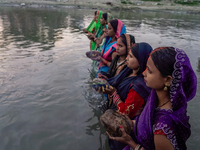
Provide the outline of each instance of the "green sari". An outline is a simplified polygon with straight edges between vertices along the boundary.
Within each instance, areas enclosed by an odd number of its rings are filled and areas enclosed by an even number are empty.
[[[92,21],[86,29],[88,32],[92,33],[94,28],[96,25],[96,21],[92,20]]]
[[[105,37],[102,41],[102,42],[97,48],[96,42],[94,42],[91,44],[95,43],[93,44],[95,45],[91,45],[95,47],[94,50],[96,50],[100,52],[102,51],[105,41],[106,38]],[[104,33],[103,29],[108,27],[107,26],[107,25],[103,26],[100,26],[99,30],[97,31],[95,36],[97,37],[95,38],[100,38],[103,34]],[[92,65],[93,69],[93,72],[96,74],[98,70],[98,68],[99,62],[97,61],[93,61]],[[107,13],[107,22],[108,24],[110,20],[114,19],[112,15],[109,13]]]
[[[94,29],[95,37],[98,33],[98,35],[102,33],[98,30],[102,27],[101,26],[100,20],[103,13],[102,11],[97,11],[96,20],[96,24]],[[90,41],[92,42],[91,46],[91,50],[95,50],[96,44],[96,42]],[[103,31],[103,28],[102,29]]]
[[[108,27],[107,26],[106,24],[105,26],[101,26],[97,32],[95,36],[97,37],[95,38],[100,38],[103,34],[104,33],[103,29]],[[102,49],[105,42],[105,37],[102,41],[102,42],[97,48],[96,42],[92,42],[95,43],[95,49],[93,50],[96,50],[100,52],[101,52]],[[114,18],[113,17],[110,13],[107,13],[107,23]]]

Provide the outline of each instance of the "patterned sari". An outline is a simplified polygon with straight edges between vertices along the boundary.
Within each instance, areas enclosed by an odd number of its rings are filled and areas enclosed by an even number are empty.
[[[177,48],[175,48],[176,53],[176,61],[174,65],[174,70],[172,75],[173,79],[170,88],[170,96],[172,107],[172,109],[161,109],[158,107],[156,108],[157,95],[155,90],[152,91],[148,99],[145,107],[143,111],[140,116],[136,117],[136,121],[134,129],[134,136],[133,138],[135,142],[141,145],[148,150],[155,150],[154,139],[154,131],[158,130],[162,130],[166,135],[166,136],[171,142],[175,150],[185,150],[187,149],[186,145],[186,141],[189,137],[191,133],[190,129],[189,118],[187,115],[187,102],[193,99],[196,93],[197,85],[197,78],[191,66],[189,59],[184,51]],[[128,150],[131,148],[128,146],[123,150]]]
[[[110,85],[116,88],[121,100],[125,103],[127,102],[127,97],[131,89],[132,89],[143,98],[144,101],[147,101],[147,99],[151,90],[148,86],[147,88],[145,81],[144,83],[144,78],[142,74],[145,69],[146,69],[146,65],[149,55],[152,51],[152,47],[149,44],[145,43],[138,43],[138,60],[140,67],[139,71],[137,76],[128,76],[134,71],[129,68],[128,67],[121,72],[117,75],[107,80]],[[123,149],[126,145],[122,143],[109,139],[109,145],[111,150],[119,150]],[[130,111],[135,111],[133,110],[138,108],[135,108]],[[116,108],[112,106],[112,110],[114,108]]]

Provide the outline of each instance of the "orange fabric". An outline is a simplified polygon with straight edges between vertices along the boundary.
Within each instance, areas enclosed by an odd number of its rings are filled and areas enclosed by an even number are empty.
[[[137,112],[141,107],[144,103],[145,102],[143,98],[134,90],[131,88],[129,91],[129,92],[125,101],[125,102],[118,103],[117,108],[121,113],[125,113],[127,115],[131,118],[133,118]]]
[[[155,130],[154,135],[156,134],[161,135],[165,135],[166,137],[166,135],[163,131],[162,129],[158,130]]]

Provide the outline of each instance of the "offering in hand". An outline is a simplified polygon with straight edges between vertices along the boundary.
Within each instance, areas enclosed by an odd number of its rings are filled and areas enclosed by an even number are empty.
[[[95,61],[100,61],[98,59],[99,57],[97,56],[101,56],[101,53],[97,51],[88,51],[87,53],[86,51],[86,56],[91,59]]]
[[[106,80],[99,78],[95,78],[93,81],[92,87],[97,91],[102,92],[106,91],[105,90],[105,89],[109,89],[109,88],[113,89],[113,87],[109,85],[109,84]]]
[[[123,126],[124,129],[127,134],[130,134],[132,130],[133,126],[132,122],[127,116],[123,115],[120,113],[111,109],[109,109],[100,117],[100,121],[102,125],[107,131],[111,136],[116,137],[121,137],[122,135],[122,133],[120,129],[120,126]]]

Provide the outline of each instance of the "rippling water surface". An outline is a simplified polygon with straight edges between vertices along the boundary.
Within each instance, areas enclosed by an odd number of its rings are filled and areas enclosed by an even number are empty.
[[[102,96],[93,91],[89,84],[91,80],[89,70],[91,70],[91,63],[93,62],[85,57],[85,52],[89,50],[89,42],[87,37],[80,31],[89,24],[93,17],[94,10],[52,9],[37,9],[2,7],[0,9],[0,113],[0,150],[80,150],[84,149],[91,150],[104,150],[108,149],[107,138],[105,131],[101,126],[99,122],[99,117],[102,113],[97,107],[102,100]],[[192,134],[187,143],[189,149],[200,149],[200,115],[199,111],[200,103],[200,85],[199,81],[200,75],[200,16],[175,13],[147,12],[125,12],[110,12],[117,18],[121,19],[127,28],[128,33],[134,35],[137,42],[148,42],[154,48],[161,46],[172,46],[184,49],[190,58],[192,66],[195,71],[198,78],[198,89],[196,97],[188,104],[188,112],[192,129]]]

